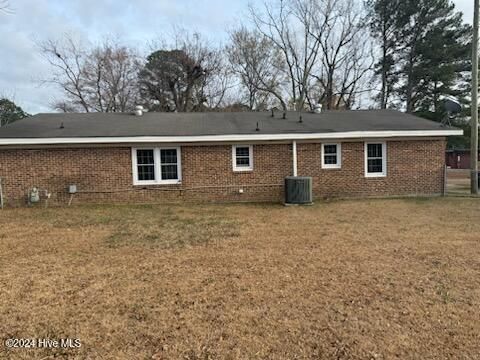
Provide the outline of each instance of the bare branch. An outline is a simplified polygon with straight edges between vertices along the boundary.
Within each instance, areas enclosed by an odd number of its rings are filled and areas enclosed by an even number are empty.
[[[368,41],[368,33],[362,17],[362,11],[353,0],[326,0],[322,2],[318,2],[313,9],[315,13],[316,25],[311,31],[311,35],[319,41],[321,52],[319,56],[321,63],[312,72],[312,77],[316,82],[314,89],[320,102],[328,109],[351,108],[354,104],[358,88],[371,72],[374,64],[371,46]]]
[[[250,32],[244,27],[230,33],[231,43],[227,50],[228,57],[233,71],[239,76],[242,86],[246,91],[247,104],[250,110],[258,110],[268,107],[272,95],[286,111],[287,106],[286,102],[281,94],[284,81],[283,60],[280,52],[268,38],[257,32]]]
[[[0,0],[0,13],[10,14],[14,14],[16,12],[11,8],[9,0]]]
[[[70,36],[66,36],[60,41],[50,40],[39,44],[41,53],[51,65],[54,70],[53,74],[49,79],[42,81],[55,84],[65,93],[65,99],[54,104],[55,108],[64,111],[80,111],[87,112],[96,111],[100,112],[131,111],[136,104],[138,98],[137,83],[137,75],[139,62],[135,53],[131,50],[111,40],[106,40],[102,45],[87,50]]]

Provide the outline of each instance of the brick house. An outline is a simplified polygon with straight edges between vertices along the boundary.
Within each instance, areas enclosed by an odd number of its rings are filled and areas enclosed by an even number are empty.
[[[26,204],[33,188],[39,189],[40,200],[58,204],[95,202],[127,202],[132,203],[194,201],[283,201],[284,177],[293,175],[313,177],[313,198],[428,195],[442,195],[444,186],[446,136],[463,134],[461,130],[445,127],[440,124],[392,110],[364,110],[360,111],[328,111],[320,113],[289,113],[252,112],[230,113],[141,113],[136,115],[123,113],[40,114],[0,128],[0,174],[5,202],[12,205]],[[77,190],[72,196],[69,191],[71,184]]]

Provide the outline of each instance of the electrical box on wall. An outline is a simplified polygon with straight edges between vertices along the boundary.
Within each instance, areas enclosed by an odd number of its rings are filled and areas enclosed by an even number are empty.
[[[77,186],[75,185],[69,185],[68,190],[69,194],[73,194],[77,193]]]

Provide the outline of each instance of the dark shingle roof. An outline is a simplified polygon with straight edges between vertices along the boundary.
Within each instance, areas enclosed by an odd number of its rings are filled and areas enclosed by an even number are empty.
[[[108,137],[167,136],[235,135],[262,134],[294,134],[327,133],[358,131],[394,131],[427,130],[448,130],[453,128],[443,127],[441,124],[400,112],[391,110],[357,110],[353,111],[325,111],[319,114],[315,113],[301,113],[304,122],[299,122],[299,113],[288,111],[286,119],[282,119],[282,113],[277,111],[272,119],[270,112],[204,113],[144,113],[141,117],[126,113],[62,113],[40,114],[15,122],[0,129],[0,139],[20,138]],[[259,131],[255,131],[258,123]]]

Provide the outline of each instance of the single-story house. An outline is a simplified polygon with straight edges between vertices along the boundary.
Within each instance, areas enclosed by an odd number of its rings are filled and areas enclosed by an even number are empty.
[[[71,113],[39,114],[0,128],[0,174],[5,202],[12,205],[41,200],[59,204],[93,202],[231,201],[283,201],[285,176],[312,176],[314,198],[427,195],[438,195],[444,192],[446,136],[461,135],[462,131],[404,113],[390,110],[361,110],[355,111],[325,111],[320,113],[294,112],[182,113],[153,113],[140,111],[136,114],[120,113]]]
[[[450,149],[446,151],[446,164],[448,168],[457,169],[471,169],[471,164],[470,149]],[[477,159],[480,160],[480,150],[477,156]]]

